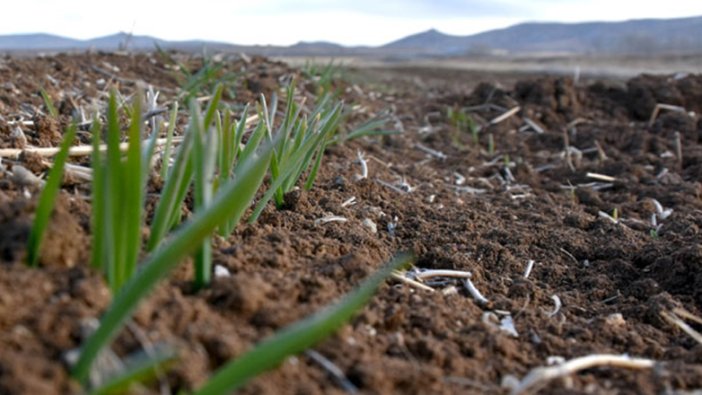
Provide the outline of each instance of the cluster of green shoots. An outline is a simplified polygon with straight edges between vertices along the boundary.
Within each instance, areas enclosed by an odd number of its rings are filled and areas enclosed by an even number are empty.
[[[214,90],[216,86],[220,85],[224,86],[225,91],[231,98],[235,97],[235,85],[240,76],[237,72],[226,70],[226,63],[221,61],[216,61],[213,57],[203,54],[202,59],[202,63],[198,69],[192,72],[186,64],[178,61],[160,46],[156,45],[155,48],[157,53],[163,62],[169,65],[177,70],[175,77],[181,84],[181,92],[178,96],[187,102],[191,98],[195,97],[200,93],[205,91],[210,92]]]
[[[331,60],[327,65],[323,66],[311,61],[306,61],[301,70],[303,75],[314,82],[317,92],[315,92],[319,97],[323,97],[324,95],[331,94],[336,98],[341,93],[339,88],[334,89],[334,83],[339,80],[343,70]]]
[[[321,165],[325,147],[349,138],[384,132],[377,130],[378,122],[374,121],[342,136],[338,132],[342,116],[342,104],[336,103],[327,94],[313,109],[304,111],[304,105],[294,101],[294,83],[287,88],[284,117],[276,123],[278,100],[274,96],[270,105],[262,98],[255,116],[247,118],[248,110],[244,110],[238,119],[221,101],[223,86],[217,86],[204,112],[194,98],[188,101],[188,126],[179,140],[174,137],[178,106],[173,106],[168,125],[161,166],[162,189],[151,220],[147,222],[144,207],[148,181],[154,173],[153,167],[160,126],[156,124],[147,140],[142,141],[145,122],[139,97],[130,105],[118,105],[117,92],[111,92],[104,125],[96,120],[92,126],[93,146],[92,161],[92,266],[103,273],[114,295],[113,301],[102,317],[98,328],[81,347],[79,359],[72,369],[72,376],[84,385],[90,386],[89,379],[95,361],[127,323],[140,301],[186,257],[193,256],[195,277],[193,281],[195,290],[207,287],[212,280],[212,238],[216,233],[223,237],[229,237],[268,179],[249,220],[254,222],[271,199],[281,207],[287,194],[306,175],[304,188],[311,188]],[[220,368],[196,394],[220,394],[230,392],[262,372],[276,366],[288,356],[305,350],[333,332],[367,301],[386,276],[412,258],[406,255],[399,255],[340,302],[305,320],[287,327],[240,357]],[[58,195],[69,148],[77,133],[73,125],[67,131],[41,194],[28,244],[28,263],[34,266],[38,264],[42,240]],[[92,383],[92,391],[110,393],[127,387],[136,380],[162,366],[165,358],[154,358],[101,383]],[[183,219],[183,206],[190,191],[193,198],[193,214]],[[124,144],[120,115],[130,117]],[[149,239],[142,246],[142,230],[148,226]]]
[[[479,130],[478,126],[471,116],[465,110],[453,107],[448,107],[447,112],[447,116],[451,125],[454,127],[455,131],[452,135],[452,140],[453,144],[460,148],[464,148],[461,140],[461,135],[465,133],[469,133],[471,134],[473,145],[479,145]]]

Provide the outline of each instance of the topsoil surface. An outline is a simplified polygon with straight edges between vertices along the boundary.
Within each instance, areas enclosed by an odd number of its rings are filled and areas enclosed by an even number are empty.
[[[552,357],[573,358],[599,353],[622,354],[658,360],[654,369],[595,368],[547,383],[542,393],[614,393],[655,394],[702,388],[702,345],[660,315],[680,307],[702,316],[702,185],[702,121],[702,76],[641,76],[626,82],[600,82],[578,85],[568,78],[473,75],[471,80],[444,71],[406,70],[376,78],[361,69],[337,84],[343,100],[355,111],[348,121],[353,125],[386,110],[400,135],[358,140],[329,148],[314,189],[289,193],[284,211],[269,207],[255,225],[241,224],[229,239],[215,239],[214,261],[232,274],[216,278],[210,288],[195,293],[189,286],[193,268],[187,261],[141,305],[131,324],[112,345],[117,356],[126,356],[162,342],[178,347],[181,359],[151,390],[175,392],[197,388],[217,368],[277,330],[316,311],[343,295],[402,249],[416,253],[416,268],[470,270],[473,284],[489,302],[477,303],[461,282],[441,280],[431,284],[435,293],[390,279],[351,322],[314,349],[337,366],[359,393],[404,394],[507,393],[503,383],[523,376]],[[100,275],[89,268],[89,185],[68,176],[44,246],[39,270],[24,266],[26,240],[38,189],[4,172],[0,182],[0,394],[60,394],[80,391],[68,376],[66,353],[80,346],[91,326],[110,302],[110,294]],[[0,58],[0,144],[3,148],[57,145],[69,118],[105,99],[107,87],[116,85],[126,98],[144,83],[154,85],[163,104],[175,96],[183,80],[167,61],[155,55],[84,54],[26,59]],[[309,353],[287,359],[282,365],[247,384],[242,394],[340,394],[348,392]],[[284,64],[260,59],[225,59],[225,69],[237,75],[237,85],[224,99],[240,105],[278,90],[280,83],[297,74],[305,95],[315,91],[315,84]],[[476,141],[447,117],[447,108],[465,109],[482,128]],[[2,159],[7,171],[19,164],[42,176],[49,160],[26,154],[18,159]],[[39,90],[43,86],[62,115],[59,122],[46,117]],[[648,122],[657,103],[681,106],[686,112],[664,111]],[[368,178],[360,179],[359,150],[368,161]],[[512,317],[515,331],[500,330],[499,319]],[[490,121],[518,105],[520,110],[500,123]],[[345,217],[348,221],[321,223],[315,220],[332,215]],[[654,199],[673,214],[658,215]],[[184,60],[194,72],[201,66],[197,59]],[[529,261],[535,261],[530,275],[524,276]],[[612,177],[593,179],[588,172]]]

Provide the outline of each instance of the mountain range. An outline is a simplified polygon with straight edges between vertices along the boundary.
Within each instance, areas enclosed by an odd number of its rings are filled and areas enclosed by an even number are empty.
[[[0,52],[15,53],[82,51],[89,50],[110,51],[121,50],[144,51],[152,50],[157,46],[163,49],[199,52],[205,48],[210,51],[241,52],[274,56],[336,56],[353,55],[403,57],[432,57],[479,55],[499,55],[506,54],[519,55],[542,54],[577,55],[604,55],[619,54],[628,55],[697,54],[702,53],[702,17],[667,19],[645,19],[616,22],[560,23],[523,23],[509,27],[466,36],[448,35],[433,29],[406,37],[379,47],[347,47],[328,42],[301,42],[291,46],[248,46],[219,42],[197,40],[185,41],[169,41],[147,36],[139,36],[123,33],[86,40],[80,40],[47,34],[0,35]]]

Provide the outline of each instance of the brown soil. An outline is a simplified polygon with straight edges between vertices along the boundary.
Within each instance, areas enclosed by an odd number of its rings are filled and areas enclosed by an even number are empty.
[[[289,195],[285,211],[268,207],[256,225],[240,225],[231,238],[215,240],[214,260],[231,271],[232,277],[216,279],[210,288],[195,294],[187,284],[192,269],[186,263],[140,307],[130,328],[112,346],[119,356],[143,350],[143,337],[177,346],[182,357],[163,383],[174,392],[195,389],[218,367],[283,326],[311,314],[351,289],[399,250],[413,250],[419,268],[468,270],[489,304],[477,304],[460,283],[438,284],[437,291],[455,286],[456,292],[427,292],[390,280],[354,320],[315,349],[338,366],[361,393],[507,393],[500,383],[508,374],[520,378],[552,356],[573,358],[594,353],[629,354],[662,362],[653,370],[594,369],[548,384],[543,393],[655,393],[702,388],[702,346],[662,318],[659,312],[681,307],[702,316],[702,185],[702,124],[694,114],[663,112],[650,127],[647,121],[656,103],[676,104],[696,113],[702,112],[702,77],[641,76],[625,84],[602,82],[576,87],[571,80],[543,77],[498,85],[490,75],[484,82],[440,79],[427,71],[399,70],[394,79],[365,77],[374,83],[344,86],[343,100],[357,109],[353,122],[389,108],[403,135],[357,141],[330,148],[314,189]],[[108,306],[110,295],[100,276],[88,268],[89,212],[85,186],[74,184],[64,191],[53,219],[40,270],[22,265],[37,190],[17,185],[5,174],[0,183],[0,394],[73,393],[79,389],[68,377],[64,354],[82,344],[87,326]],[[0,146],[13,147],[11,122],[34,119],[34,126],[22,126],[29,145],[57,145],[60,131],[76,110],[103,96],[110,79],[125,93],[133,92],[139,79],[154,85],[168,98],[177,92],[180,77],[158,56],[87,55],[24,59],[0,58]],[[291,394],[345,393],[335,380],[313,360],[301,354],[247,385],[242,393]],[[240,104],[276,89],[277,82],[297,73],[283,65],[255,57],[252,61],[230,60],[224,69],[241,74],[239,86],[226,100]],[[446,116],[446,109],[488,104],[522,108],[514,117],[482,129],[477,146],[468,132],[457,130]],[[511,336],[483,319],[485,312],[511,312],[518,336]],[[43,85],[62,114],[60,127],[48,121],[38,91]],[[651,198],[674,210],[654,235],[650,219],[656,210]],[[358,180],[357,150],[369,157],[369,179]],[[503,111],[492,106],[471,114],[485,124]],[[587,172],[616,177],[610,185],[599,190]],[[331,214],[347,217],[348,223],[315,224],[315,220]],[[412,187],[410,193],[397,192],[378,181],[394,184],[402,178]],[[567,136],[568,145],[579,150],[569,165],[562,155]],[[418,143],[447,155],[445,159],[434,158],[416,147]],[[526,117],[545,131],[521,130]],[[528,279],[523,275],[529,259],[537,263]],[[682,158],[676,158],[676,131],[681,138]],[[618,211],[618,224],[599,215]],[[564,306],[552,315],[556,295]],[[487,152],[490,134],[494,140],[494,152]],[[482,189],[483,193],[469,194],[466,187]],[[185,59],[196,71],[200,61]],[[378,230],[374,231],[363,220],[373,220]],[[353,196],[357,204],[341,206]]]

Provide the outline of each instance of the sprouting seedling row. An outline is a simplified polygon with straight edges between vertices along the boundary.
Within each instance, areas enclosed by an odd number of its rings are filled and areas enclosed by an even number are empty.
[[[180,223],[183,202],[195,179],[194,192],[196,211],[206,207],[213,193],[232,178],[235,164],[252,156],[266,137],[269,142],[276,136],[277,140],[270,165],[271,186],[259,203],[250,219],[254,222],[269,200],[274,197],[278,207],[283,205],[284,194],[292,189],[305,172],[309,170],[305,188],[311,188],[321,165],[322,155],[327,145],[369,135],[390,133],[379,129],[384,119],[374,119],[343,136],[337,134],[343,115],[342,103],[333,103],[329,96],[322,98],[314,109],[307,114],[303,114],[303,104],[294,102],[295,85],[291,82],[286,95],[287,110],[278,128],[274,129],[278,101],[274,95],[270,112],[263,97],[257,118],[264,121],[259,122],[244,146],[242,140],[248,124],[246,108],[239,122],[234,122],[228,109],[223,116],[218,110],[223,90],[222,84],[218,86],[203,117],[199,113],[199,107],[191,100],[189,125],[176,152],[173,166],[169,166],[178,109],[177,102],[173,106],[167,131],[161,173],[165,183],[150,226],[150,234],[145,251],[154,251],[172,229]],[[92,178],[93,209],[92,214],[93,244],[91,262],[94,267],[104,270],[111,288],[115,291],[135,272],[137,260],[141,252],[141,229],[145,226],[143,208],[146,184],[150,174],[150,167],[159,131],[159,123],[154,123],[154,129],[143,150],[140,138],[142,132],[141,97],[137,98],[133,106],[124,105],[120,108],[131,118],[128,134],[130,143],[122,143],[119,116],[118,93],[113,90],[109,101],[106,116],[104,154],[101,142],[103,126],[97,118],[93,123]],[[201,288],[209,282],[211,263],[204,242],[203,251],[196,259],[196,285]],[[224,238],[229,235],[240,218],[235,217],[224,223],[217,229]],[[34,234],[30,253],[32,262],[36,263],[41,234]],[[126,147],[126,158],[121,158]],[[58,172],[64,166],[55,166]]]
[[[236,123],[229,111],[219,112],[223,87],[217,87],[204,114],[193,99],[189,104],[189,124],[175,153],[173,165],[169,166],[178,105],[172,108],[161,172],[164,185],[150,225],[150,236],[144,253],[141,247],[141,231],[145,225],[144,200],[160,125],[154,121],[151,138],[142,146],[141,136],[143,125],[140,96],[129,106],[122,100],[121,109],[116,91],[110,95],[104,127],[98,120],[93,123],[92,178],[92,226],[93,232],[92,265],[104,272],[115,297],[96,332],[87,341],[73,370],[74,377],[85,383],[94,360],[118,333],[141,299],[187,255],[195,254],[195,287],[200,288],[209,284],[212,268],[210,237],[217,230],[224,236],[228,236],[250,205],[270,169],[271,181],[250,220],[255,220],[269,200],[275,196],[277,204],[305,173],[309,173],[305,187],[311,188],[320,166],[323,152],[327,145],[335,141],[343,110],[342,103],[333,103],[329,97],[323,98],[311,112],[303,114],[303,105],[295,103],[292,84],[287,91],[287,111],[279,126],[274,129],[277,100],[273,99],[270,112],[264,99],[259,110],[259,122],[243,145],[243,137],[247,130],[246,110]],[[238,375],[238,382],[269,367],[284,356],[301,350],[333,329],[351,310],[343,306],[344,315],[334,314],[295,329],[306,335],[303,341],[284,335],[283,345],[291,341],[298,346],[277,351],[263,364],[229,369],[249,371]],[[52,204],[58,193],[61,174],[72,138],[70,130],[58,155],[42,200]],[[31,262],[36,263],[41,240],[52,206],[44,203],[37,217],[37,231],[32,242]],[[181,208],[191,187],[194,199],[194,215],[181,224]],[[124,154],[119,119],[120,109],[131,119],[126,133],[129,141]],[[374,133],[375,123],[350,133],[358,137]],[[231,378],[219,375],[214,388],[223,383],[230,387]],[[371,280],[375,288],[386,273]],[[100,150],[103,131],[107,150]],[[367,299],[369,287],[359,290]],[[136,261],[145,253],[145,257],[139,268]],[[327,329],[320,331],[314,329],[318,324]],[[360,299],[355,299],[354,305],[359,306]]]

